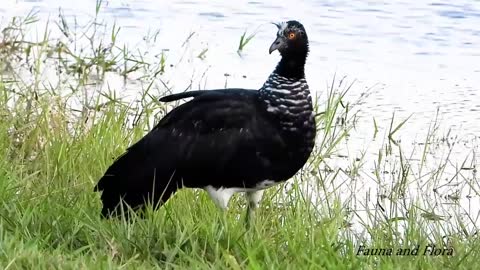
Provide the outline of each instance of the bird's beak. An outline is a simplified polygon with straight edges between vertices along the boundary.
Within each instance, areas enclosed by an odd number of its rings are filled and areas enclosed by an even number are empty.
[[[285,41],[283,37],[279,36],[278,36],[274,42],[272,44],[269,49],[269,53],[271,54],[272,52],[281,48],[285,45]]]

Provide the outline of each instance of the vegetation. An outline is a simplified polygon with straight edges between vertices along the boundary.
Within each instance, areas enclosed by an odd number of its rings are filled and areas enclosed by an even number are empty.
[[[297,176],[285,184],[268,190],[251,228],[244,227],[245,199],[239,196],[234,198],[227,213],[220,212],[202,190],[182,190],[159,211],[146,213],[146,219],[134,218],[130,220],[101,220],[99,194],[93,192],[93,187],[108,165],[132,143],[140,138],[170,108],[157,102],[158,93],[153,94],[156,83],[164,85],[160,76],[165,70],[165,51],[157,61],[146,61],[143,54],[116,43],[121,30],[116,26],[109,27],[96,20],[73,32],[62,15],[55,26],[48,23],[39,40],[32,41],[28,35],[30,29],[40,24],[33,13],[23,18],[15,18],[3,28],[0,43],[0,166],[0,269],[148,269],[156,267],[170,269],[473,269],[479,267],[480,243],[477,233],[478,213],[468,211],[460,203],[467,189],[470,196],[478,201],[480,188],[474,158],[457,165],[450,157],[458,139],[439,135],[437,121],[433,122],[424,141],[408,154],[399,140],[401,129],[408,127],[408,122],[394,117],[374,160],[366,155],[341,156],[342,150],[355,133],[356,121],[363,97],[355,101],[348,95],[351,84],[335,79],[317,104],[318,144],[309,162]],[[123,79],[126,85],[134,79],[142,92],[129,100],[118,98],[116,92],[108,87],[107,76]],[[377,189],[368,197],[358,197],[367,180]],[[379,122],[374,119],[374,137],[379,138]],[[445,215],[450,210],[450,206],[457,212],[450,216]],[[440,198],[445,187],[450,193]],[[442,149],[448,149],[441,155],[434,155]],[[374,170],[370,172],[368,164],[373,162]],[[54,38],[53,31],[62,33]],[[170,91],[166,85],[161,91]]]
[[[244,32],[240,37],[239,45],[237,51],[237,53],[241,54],[241,52],[243,52],[246,45],[255,37],[256,33],[256,31],[251,34],[250,33],[247,37],[247,31],[244,31]]]

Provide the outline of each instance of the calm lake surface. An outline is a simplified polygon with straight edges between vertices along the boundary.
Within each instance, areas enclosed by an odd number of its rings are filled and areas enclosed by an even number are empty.
[[[303,23],[309,36],[311,52],[306,67],[307,79],[312,89],[324,100],[327,87],[335,75],[340,78],[346,75],[349,81],[357,80],[346,99],[354,100],[371,87],[370,95],[362,104],[358,129],[351,135],[348,148],[341,153],[346,156],[359,156],[363,151],[377,153],[384,140],[372,141],[375,118],[382,137],[389,126],[393,111],[398,122],[412,115],[400,134],[402,142],[413,147],[424,140],[425,135],[438,110],[443,133],[450,129],[463,143],[452,156],[453,163],[460,163],[469,155],[470,166],[479,164],[480,116],[480,1],[425,1],[313,1],[280,1],[164,1],[144,0],[132,1],[119,0],[104,2],[99,16],[109,24],[121,27],[120,40],[134,49],[147,35],[159,30],[152,51],[153,56],[165,51],[168,64],[176,64],[171,70],[167,67],[164,77],[173,91],[182,91],[192,84],[204,88],[240,87],[259,89],[279,59],[278,54],[268,55],[268,49],[275,36],[276,28],[270,22],[295,19]],[[56,19],[60,8],[70,23],[75,20],[79,23],[90,20],[95,14],[95,0],[74,1],[68,0],[4,0],[0,8],[1,24],[5,24],[14,16],[24,16],[31,10],[37,11],[41,20]],[[457,185],[454,189],[459,190],[463,208],[478,214],[473,224],[478,223],[479,190],[467,190]],[[237,50],[240,37],[246,29],[247,33],[258,32],[239,57]],[[136,85],[131,84],[121,91],[120,96],[135,93]],[[184,56],[193,59],[176,65]],[[206,50],[203,60],[195,56]],[[184,44],[192,32],[188,47]],[[381,193],[373,184],[372,189]],[[115,89],[115,81],[109,86]],[[360,185],[358,189],[367,187]]]

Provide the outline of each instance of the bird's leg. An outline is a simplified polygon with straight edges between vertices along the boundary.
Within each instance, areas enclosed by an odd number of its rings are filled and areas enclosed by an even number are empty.
[[[246,192],[246,196],[248,200],[248,207],[246,219],[247,226],[249,226],[251,222],[253,222],[255,215],[255,211],[259,204],[263,196],[264,190],[259,190],[255,191],[248,191]]]

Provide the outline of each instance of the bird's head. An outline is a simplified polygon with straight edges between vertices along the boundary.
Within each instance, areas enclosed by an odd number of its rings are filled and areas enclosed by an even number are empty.
[[[285,22],[277,23],[272,23],[277,26],[278,30],[276,39],[272,44],[269,49],[270,55],[273,51],[278,50],[282,56],[289,54],[308,54],[309,48],[309,44],[307,35],[304,26],[300,22],[293,20]]]

